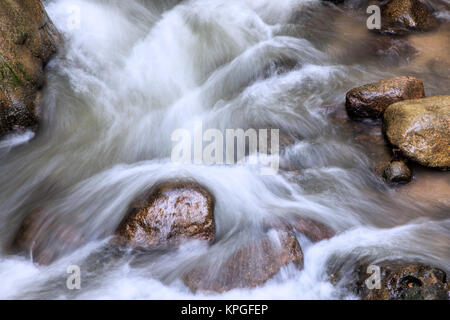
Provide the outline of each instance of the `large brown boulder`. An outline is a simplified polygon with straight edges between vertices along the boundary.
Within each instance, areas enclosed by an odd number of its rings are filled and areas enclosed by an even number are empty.
[[[386,136],[391,144],[399,148],[403,155],[425,166],[447,169],[450,167],[450,96],[437,96],[427,98],[404,101],[393,104],[385,111],[383,119],[383,125]]]
[[[419,0],[391,0],[381,6],[382,25],[381,32],[383,33],[397,35],[402,35],[410,31],[428,31],[438,27],[438,21],[433,15],[431,11],[424,3]]]
[[[416,177],[413,181],[399,189],[398,190],[398,196],[402,197],[410,201],[412,200],[427,205],[443,208],[440,212],[445,215],[446,212],[450,212],[450,171],[446,172],[440,172],[436,170],[429,170],[417,168],[415,173]]]
[[[387,107],[396,102],[408,99],[424,98],[424,87],[422,81],[412,76],[399,76],[364,85],[350,90],[346,95],[346,109],[350,118],[360,119],[365,118],[375,119],[380,118]]]
[[[22,130],[26,128],[35,128],[38,122],[39,112],[39,99],[38,90],[43,87],[45,80],[43,68],[57,49],[60,38],[55,28],[45,12],[40,0],[0,0],[0,136],[15,130]]]
[[[363,300],[449,300],[449,288],[446,275],[444,271],[434,267],[420,264],[411,264],[407,265],[396,262],[387,261],[375,265],[380,267],[381,285],[381,289],[369,289],[364,281],[372,275],[367,273],[367,265],[361,266],[357,271],[359,278],[357,283],[356,292]]]
[[[303,254],[299,243],[294,235],[287,231],[276,231],[272,229],[273,234],[269,232],[259,239],[239,249],[221,264],[199,266],[188,272],[183,277],[184,282],[192,291],[217,292],[224,292],[236,288],[252,288],[262,285],[280,271],[280,268],[292,263],[300,270],[303,266]]]
[[[186,240],[195,239],[212,241],[215,235],[214,204],[214,198],[206,189],[195,183],[189,182],[167,182],[153,187],[137,199],[132,205],[129,213],[117,230],[118,242],[133,247],[155,247],[176,245]]]

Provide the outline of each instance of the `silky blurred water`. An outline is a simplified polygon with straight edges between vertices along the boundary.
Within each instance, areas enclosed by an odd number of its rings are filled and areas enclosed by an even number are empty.
[[[41,127],[37,135],[12,136],[0,143],[0,279],[0,298],[87,299],[104,298],[135,299],[222,298],[321,299],[356,298],[341,285],[333,286],[328,280],[326,269],[347,262],[346,273],[359,261],[374,261],[392,258],[429,263],[448,271],[450,267],[450,206],[444,202],[423,201],[388,187],[369,169],[372,159],[320,111],[321,106],[342,103],[347,89],[393,75],[417,75],[424,81],[427,94],[450,94],[450,81],[448,75],[436,73],[436,64],[449,62],[447,48],[443,42],[449,35],[448,23],[427,38],[412,36],[410,40],[420,49],[413,56],[373,54],[373,38],[365,28],[364,1],[350,1],[349,10],[315,0],[204,0],[186,1],[52,0],[45,2],[48,13],[65,38],[65,46],[47,67],[48,81],[44,94],[45,105]],[[155,253],[143,258],[131,253],[116,255],[105,248],[109,238],[123,218],[131,201],[153,184],[173,178],[193,179],[206,187],[215,195],[216,241],[210,246],[193,241],[174,251]],[[305,267],[301,272],[289,265],[263,286],[255,289],[238,289],[219,295],[192,294],[180,279],[183,273],[205,259],[219,261],[260,233],[267,221],[290,220],[296,217],[312,218],[332,228],[338,235],[315,244],[298,234],[305,256]],[[247,165],[180,165],[171,162],[171,133],[178,128],[191,128],[196,121],[202,121],[204,128],[232,129],[237,128],[277,128],[294,142],[280,153],[281,163],[295,166],[296,171],[279,171],[277,175],[262,176],[258,167]],[[57,243],[51,244],[63,254],[61,258],[48,266],[35,265],[29,258],[10,250],[11,241],[25,216],[34,210],[44,208],[47,221],[40,232],[51,234],[60,226],[70,224],[83,232],[83,246],[74,252]],[[82,269],[82,290],[69,291],[66,287],[66,267],[75,264]],[[441,172],[445,187],[450,184],[448,173]],[[430,37],[436,47],[426,47]],[[72,18],[79,11],[79,24]]]

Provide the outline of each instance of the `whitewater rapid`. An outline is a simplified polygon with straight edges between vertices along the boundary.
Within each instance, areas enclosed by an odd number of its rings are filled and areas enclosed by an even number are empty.
[[[442,212],[443,208],[396,195],[369,170],[371,159],[352,141],[339,132],[319,110],[319,106],[342,102],[345,92],[353,86],[407,71],[366,63],[344,63],[335,53],[347,44],[338,43],[330,51],[319,44],[333,41],[333,27],[319,20],[312,26],[312,17],[321,13],[343,15],[336,7],[324,7],[319,0],[193,0],[189,1],[52,0],[44,2],[49,15],[65,38],[65,46],[47,67],[48,79],[44,94],[45,107],[40,131],[0,142],[0,279],[0,298],[89,299],[191,299],[203,298],[234,299],[321,299],[356,298],[341,285],[334,286],[328,279],[327,268],[344,264],[348,273],[357,261],[396,258],[431,263],[448,271],[450,266],[449,216],[428,213]],[[217,240],[211,247],[194,241],[176,250],[142,258],[131,253],[116,257],[104,247],[124,216],[131,201],[150,185],[173,178],[192,178],[214,193]],[[179,279],[187,267],[205,259],[220,259],[261,231],[264,222],[286,217],[312,218],[331,227],[338,235],[314,244],[302,235],[297,235],[304,253],[305,267],[301,272],[289,265],[263,286],[255,289],[238,289],[218,295],[193,294]],[[190,129],[200,120],[205,129],[252,128],[277,128],[295,142],[281,151],[281,166],[295,165],[297,172],[279,171],[277,175],[262,176],[257,165],[182,165],[171,162],[171,133],[180,128]],[[49,230],[68,222],[83,231],[83,246],[74,252],[69,252],[49,266],[39,266],[8,248],[22,220],[31,211],[44,206]],[[82,272],[82,290],[70,291],[65,287],[68,265],[80,265]],[[414,65],[415,70],[429,77],[420,65]]]

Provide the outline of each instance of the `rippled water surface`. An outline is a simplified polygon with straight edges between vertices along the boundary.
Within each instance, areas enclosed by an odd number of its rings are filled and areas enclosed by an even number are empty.
[[[219,298],[327,299],[354,298],[342,285],[333,286],[327,279],[327,268],[344,265],[347,273],[359,261],[395,258],[429,263],[450,271],[450,173],[418,170],[416,181],[403,188],[388,188],[371,170],[374,159],[348,132],[335,125],[323,111],[323,106],[342,104],[347,90],[365,83],[394,75],[415,75],[424,81],[427,95],[450,94],[449,57],[450,30],[448,20],[432,33],[411,35],[407,40],[417,49],[388,53],[377,50],[375,38],[365,27],[364,1],[351,1],[348,7],[337,7],[313,0],[204,0],[188,1],[52,0],[46,2],[47,11],[65,38],[65,46],[49,65],[42,125],[35,137],[30,133],[0,142],[0,278],[0,298],[205,298],[202,294],[195,295],[180,281],[181,274],[204,259],[221,259],[260,232],[262,222],[299,216],[312,218],[325,224],[337,233],[336,237],[313,244],[299,235],[305,258],[305,267],[301,272],[289,265],[263,286],[255,289],[241,289],[206,297]],[[175,251],[156,253],[143,258],[131,253],[117,256],[105,249],[105,244],[124,216],[131,201],[149,186],[171,178],[191,178],[205,186],[215,194],[217,237],[215,244],[189,243]],[[253,165],[178,165],[171,162],[171,133],[178,128],[192,128],[196,121],[202,121],[204,128],[277,128],[294,143],[282,149],[279,174],[265,176]],[[84,245],[74,252],[68,252],[49,266],[36,266],[29,259],[10,250],[11,242],[25,215],[42,207],[46,213],[46,223],[41,232],[51,232],[68,223],[82,231]],[[73,292],[65,288],[66,268],[74,263],[82,267],[82,290]],[[80,27],[69,22],[74,8],[80,10]]]

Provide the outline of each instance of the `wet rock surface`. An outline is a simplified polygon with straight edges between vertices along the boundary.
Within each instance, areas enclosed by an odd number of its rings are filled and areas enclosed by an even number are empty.
[[[406,183],[410,181],[412,177],[412,174],[410,169],[404,161],[403,161],[395,160],[397,161],[393,161],[387,165],[383,172],[383,176],[387,182],[392,183]]]
[[[35,129],[38,123],[40,104],[38,90],[43,87],[45,80],[43,68],[50,58],[54,55],[61,40],[57,31],[48,17],[42,5],[40,0],[0,0],[0,136],[13,131],[21,131],[27,128]]]
[[[154,187],[137,199],[132,205],[129,213],[116,231],[117,241],[121,244],[134,247],[156,247],[176,245],[184,241],[194,239],[212,241],[215,235],[214,206],[214,198],[208,191],[196,183],[188,182],[167,182]]]
[[[408,158],[422,165],[430,167],[448,169],[450,165],[450,96],[437,96],[428,98],[405,101],[396,103],[392,105],[385,111],[383,119],[383,125],[386,136],[390,143],[399,148],[402,154]]]
[[[391,0],[384,3],[381,7],[382,24],[381,33],[395,35],[403,35],[411,31],[429,31],[435,29],[439,24],[437,19],[433,15],[431,9],[422,2],[418,0]]]
[[[274,228],[283,229],[290,232],[295,232],[303,235],[313,242],[317,242],[323,240],[332,238],[335,234],[333,230],[327,226],[317,221],[307,218],[298,217],[288,222],[280,223],[273,225]]]
[[[375,264],[380,267],[381,275],[381,289],[368,289],[365,282],[371,275],[367,273],[367,265],[359,267],[356,272],[359,276],[359,280],[355,292],[364,300],[449,300],[449,287],[447,281],[447,276],[444,271],[431,266],[419,264],[411,264],[407,265],[396,262],[384,262]]]
[[[65,253],[72,251],[79,247],[82,243],[83,236],[81,230],[69,223],[55,225],[49,215],[42,209],[36,209],[27,216],[23,221],[17,233],[13,243],[13,248],[26,254],[34,262],[41,265],[48,265]]]
[[[350,118],[357,119],[369,118],[370,119],[379,119],[388,106],[396,102],[408,99],[424,98],[424,87],[422,81],[412,76],[401,76],[382,80],[377,82],[364,85],[350,90],[346,95],[346,109]]]
[[[200,266],[184,274],[183,278],[184,282],[192,291],[217,292],[224,292],[236,288],[251,288],[259,286],[263,284],[279,272],[281,267],[288,265],[292,263],[300,270],[303,266],[303,254],[300,245],[294,235],[290,232],[282,230],[276,231],[272,229],[261,238],[239,249],[234,253],[220,265]]]

